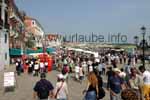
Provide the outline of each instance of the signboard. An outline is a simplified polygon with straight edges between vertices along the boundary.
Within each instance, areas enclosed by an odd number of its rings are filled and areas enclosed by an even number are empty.
[[[14,72],[5,72],[4,75],[4,87],[11,87],[15,86],[15,76]]]

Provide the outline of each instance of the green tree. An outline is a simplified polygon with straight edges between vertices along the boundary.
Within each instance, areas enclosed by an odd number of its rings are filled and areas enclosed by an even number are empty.
[[[28,38],[29,39],[25,42],[25,46],[28,48],[32,48],[36,45],[35,44],[32,37]]]

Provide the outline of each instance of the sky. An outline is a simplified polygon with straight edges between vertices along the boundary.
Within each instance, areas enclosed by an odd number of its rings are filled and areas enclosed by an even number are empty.
[[[133,36],[137,35],[141,37],[141,32],[140,28],[144,25],[147,29],[147,35],[150,35],[150,0],[15,0],[16,4],[20,10],[25,10],[26,14],[32,17],[37,19],[41,24],[43,27],[45,32],[48,33],[65,33],[69,34],[74,33],[82,33],[87,34],[93,32],[97,34],[101,34],[106,35],[111,34],[115,34],[119,33],[124,34],[128,36],[128,40],[129,42],[133,42]]]

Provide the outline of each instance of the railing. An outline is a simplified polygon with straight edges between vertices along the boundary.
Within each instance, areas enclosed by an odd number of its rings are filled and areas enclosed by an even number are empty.
[[[9,6],[11,6],[12,11],[20,20],[21,18],[22,23],[24,19],[23,16],[22,17],[18,8],[14,2],[15,1],[12,1]]]

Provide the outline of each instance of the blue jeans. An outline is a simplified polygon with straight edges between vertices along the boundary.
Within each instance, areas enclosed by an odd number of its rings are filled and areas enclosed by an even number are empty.
[[[62,99],[56,99],[59,100],[68,100],[64,98],[60,98]]]
[[[120,94],[121,93],[115,95],[115,96],[111,94],[110,95],[110,100],[121,100],[121,98]]]
[[[85,100],[96,100],[96,92],[94,91],[88,91],[85,96]]]
[[[40,100],[50,100],[48,99],[37,99]]]

